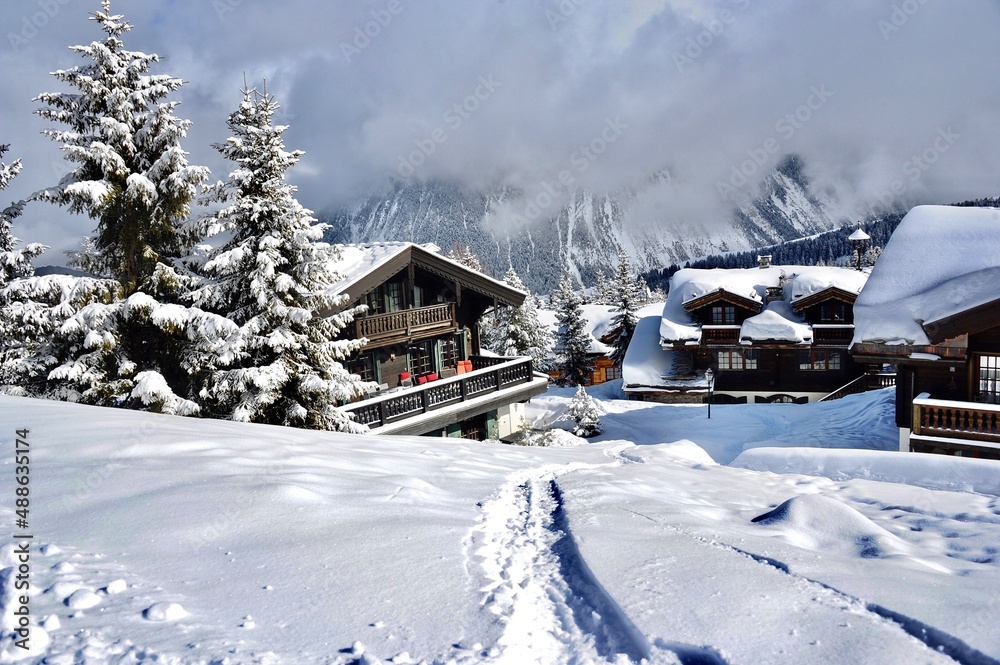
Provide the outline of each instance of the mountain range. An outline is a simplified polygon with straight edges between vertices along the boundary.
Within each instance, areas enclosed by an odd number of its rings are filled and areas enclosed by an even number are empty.
[[[584,286],[593,284],[599,271],[609,274],[614,268],[620,248],[626,250],[637,272],[644,272],[706,255],[755,248],[839,228],[851,220],[839,213],[836,198],[811,189],[800,158],[790,155],[766,176],[756,195],[743,205],[733,205],[729,220],[671,218],[660,206],[650,205],[658,186],[669,174],[654,174],[646,187],[600,194],[577,189],[547,216],[527,225],[497,224],[497,211],[522,193],[504,187],[474,191],[449,183],[398,183],[389,194],[367,198],[350,205],[324,211],[318,217],[330,225],[326,240],[338,243],[401,241],[436,244],[444,251],[469,246],[488,273],[499,278],[512,266],[533,292],[547,293],[555,289],[561,274],[567,271]]]

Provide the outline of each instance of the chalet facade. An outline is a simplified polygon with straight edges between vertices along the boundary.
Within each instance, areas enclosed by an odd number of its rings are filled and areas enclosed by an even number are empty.
[[[848,351],[854,328],[853,305],[867,277],[865,272],[843,268],[807,266],[773,266],[765,259],[757,269],[680,270],[671,279],[669,293],[657,331],[659,351],[629,348],[623,368],[623,390],[630,398],[669,402],[701,402],[707,399],[706,369],[714,371],[714,403],[763,403],[784,402],[805,403],[819,400],[865,374],[866,368],[853,360]],[[639,336],[632,343],[648,345],[654,324],[643,319]]]
[[[912,209],[904,218],[885,247],[857,304],[857,324],[851,352],[859,362],[893,364],[897,370],[896,416],[901,450],[1000,459],[1000,209],[921,206]]]
[[[350,297],[351,304],[367,304],[367,313],[357,318],[345,334],[368,339],[368,344],[345,364],[350,371],[380,386],[369,398],[343,407],[374,433],[448,436],[478,439],[509,437],[523,427],[523,402],[546,390],[547,377],[535,373],[530,358],[505,358],[480,354],[479,319],[488,308],[500,305],[520,306],[527,294],[441,255],[436,247],[402,243],[343,246],[345,279],[330,290]]]

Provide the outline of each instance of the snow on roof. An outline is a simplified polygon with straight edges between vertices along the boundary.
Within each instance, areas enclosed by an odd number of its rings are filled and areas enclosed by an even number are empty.
[[[664,387],[667,383],[679,387],[695,387],[706,388],[707,384],[702,376],[692,377],[689,372],[691,368],[678,361],[681,354],[661,348],[659,344],[659,330],[660,316],[653,315],[639,319],[622,364],[622,378],[624,388],[649,387]]]
[[[381,243],[338,245],[341,256],[335,267],[338,273],[343,276],[342,280],[333,285],[327,291],[331,293],[345,293],[359,279],[413,245],[408,242],[385,242]],[[358,297],[363,294],[351,294]]]
[[[809,325],[802,323],[796,322],[797,317],[787,302],[771,302],[761,314],[746,319],[741,328],[741,339],[758,340],[772,340],[802,343],[811,341],[812,333]]]
[[[865,241],[870,239],[870,236],[859,227],[856,231],[851,234],[848,238],[849,241],[864,240]]]
[[[764,268],[730,269],[682,269],[671,277],[669,294],[663,310],[660,335],[665,342],[700,341],[700,327],[683,307],[685,303],[721,289],[763,303],[768,288],[783,286],[783,299],[786,304],[833,287],[853,293],[860,292],[867,278],[867,273],[840,267],[788,265]],[[740,336],[752,339],[786,339],[770,336],[775,329],[776,315],[786,318],[784,334],[802,337],[802,319],[789,308],[773,308],[773,314],[762,313],[763,319],[751,317],[749,329],[745,324]],[[758,338],[757,333],[766,335]]]
[[[855,333],[853,343],[866,342],[902,343],[922,345],[931,343],[920,324],[956,314],[1000,298],[1000,210],[993,208],[934,206],[918,206],[909,211],[894,232],[873,269],[868,283],[855,304]]]
[[[412,247],[419,247],[424,250],[439,255],[440,259],[449,262],[461,270],[466,271],[474,270],[440,253],[440,247],[433,243],[418,244],[410,242],[381,242],[377,243],[337,245],[342,257],[336,264],[335,269],[344,278],[330,287],[327,292],[336,294],[345,293],[360,279],[385,263]],[[481,277],[507,289],[512,289],[511,285],[482,273]],[[363,294],[349,294],[356,298]]]

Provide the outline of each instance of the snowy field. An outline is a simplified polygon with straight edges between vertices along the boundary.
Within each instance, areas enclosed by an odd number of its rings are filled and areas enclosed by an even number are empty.
[[[162,416],[0,396],[3,461],[0,508],[6,544],[0,549],[2,620],[1,662],[90,663],[631,663],[959,663],[978,665],[1000,662],[1000,632],[996,626],[1000,593],[1000,463],[897,453],[890,390],[818,405],[717,405],[708,420],[704,407],[655,405],[617,400],[618,383],[593,388],[606,432],[587,443],[559,429],[554,447],[536,448],[412,437],[364,437]],[[15,647],[18,599],[14,487],[14,437],[16,428],[30,429],[30,652]],[[555,389],[531,403],[531,419],[557,427],[573,391]]]

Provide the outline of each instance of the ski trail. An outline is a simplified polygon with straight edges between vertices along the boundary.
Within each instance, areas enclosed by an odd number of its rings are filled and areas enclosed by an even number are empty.
[[[649,644],[598,582],[584,561],[570,531],[556,477],[574,470],[603,466],[582,464],[531,469],[515,474],[484,504],[481,524],[470,534],[469,545],[487,582],[482,588],[484,610],[494,615],[504,627],[485,663],[537,663],[638,662],[649,655]]]

